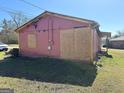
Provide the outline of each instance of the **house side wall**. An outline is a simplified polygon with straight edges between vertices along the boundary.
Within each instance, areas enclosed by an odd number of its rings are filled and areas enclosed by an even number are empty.
[[[93,31],[92,30],[93,36],[93,58],[96,58],[96,53],[101,50],[101,39],[96,30],[97,29],[92,29]]]
[[[114,48],[117,49],[115,48],[120,49],[124,49],[124,40],[119,40],[121,41],[117,40],[119,41],[110,41],[110,44],[109,44],[111,48]]]
[[[57,17],[51,16],[44,16],[44,17],[40,19],[37,23],[37,27],[35,28],[32,24],[22,29],[23,30],[19,32],[19,41],[20,53],[25,56],[49,56],[60,57],[60,30],[69,29],[71,29],[75,27],[84,26],[89,26],[89,24],[76,21],[69,20]],[[36,48],[29,48],[28,46],[28,42],[27,40],[28,34],[35,34],[36,36]],[[51,51],[48,51],[48,46],[50,45],[51,47]],[[53,40],[53,42],[51,43],[48,42],[50,41]]]

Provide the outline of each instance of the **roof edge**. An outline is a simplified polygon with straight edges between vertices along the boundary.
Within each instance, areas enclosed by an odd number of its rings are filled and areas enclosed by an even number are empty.
[[[17,32],[26,26],[32,24],[30,23],[34,23],[32,22],[37,19],[38,20],[43,16],[45,15],[43,14],[51,14],[60,16],[70,18],[72,18],[72,20],[77,19],[79,21],[86,22],[90,24],[92,25],[90,26],[95,25],[97,25],[95,24],[100,25],[95,21],[86,19],[72,16],[61,14],[49,11],[44,11],[44,12],[35,17],[24,24],[16,29],[14,30]]]

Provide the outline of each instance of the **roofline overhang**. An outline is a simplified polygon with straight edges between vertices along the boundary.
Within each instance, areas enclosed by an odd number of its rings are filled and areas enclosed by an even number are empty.
[[[41,14],[32,19],[26,23],[14,30],[17,32],[24,28],[25,27],[39,20],[45,15],[47,14],[48,15],[53,15],[59,17],[63,17],[67,19],[76,21],[88,23],[91,27],[95,27],[93,26],[97,27],[95,26],[99,27],[99,24],[95,21],[81,18],[70,16],[61,14],[48,11],[46,11]]]

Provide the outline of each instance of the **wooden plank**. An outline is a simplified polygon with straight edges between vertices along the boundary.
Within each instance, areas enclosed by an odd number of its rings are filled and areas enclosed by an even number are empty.
[[[74,33],[75,43],[75,45],[74,43],[75,47],[75,55],[76,59],[83,60],[90,60],[90,55],[91,57],[90,53],[91,55],[91,42],[90,37],[89,28],[82,28],[84,29],[81,28],[79,29],[75,29],[74,31],[75,35]]]
[[[61,57],[66,59],[70,59],[83,60],[90,60],[91,58],[91,33],[90,28],[79,28],[77,29],[73,29],[60,31],[60,41],[61,53]]]
[[[61,57],[65,59],[73,59],[74,55],[74,41],[73,30],[62,30],[64,31],[60,31],[60,40],[61,44],[60,42]]]
[[[36,48],[36,35],[34,34],[28,34],[28,48]]]

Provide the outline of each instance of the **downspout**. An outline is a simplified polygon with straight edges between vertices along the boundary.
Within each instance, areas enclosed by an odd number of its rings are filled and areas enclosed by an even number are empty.
[[[54,30],[53,27],[53,20],[54,19],[50,18],[48,20],[48,46],[49,56],[51,54],[52,46],[54,44],[54,40],[53,33],[54,35],[53,30]],[[51,34],[50,33],[51,30]],[[51,37],[49,36],[51,35]]]
[[[50,43],[50,37],[49,32],[50,34],[49,29],[50,31],[49,26],[50,28],[49,22],[50,22],[48,18],[48,48],[47,46],[48,50],[48,53],[50,56],[51,52],[51,47],[49,41]]]
[[[52,46],[54,43],[54,32],[53,34],[54,28],[54,27],[53,23],[54,25],[53,20],[51,17],[51,28],[52,26],[51,31],[51,36],[52,34],[51,39]]]

